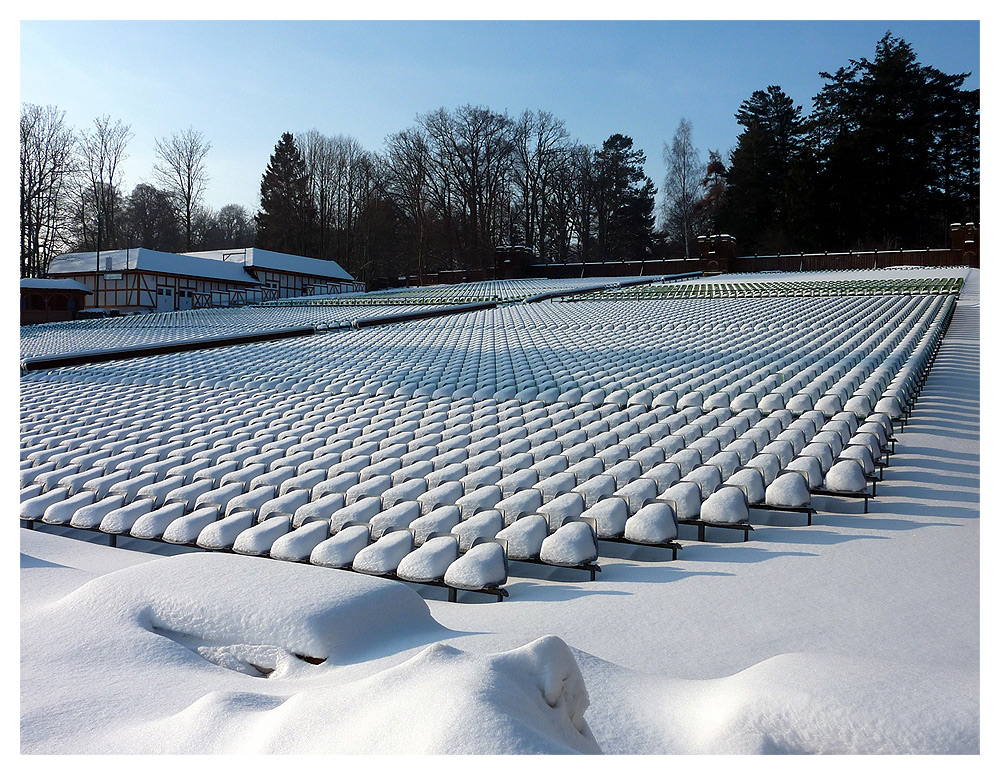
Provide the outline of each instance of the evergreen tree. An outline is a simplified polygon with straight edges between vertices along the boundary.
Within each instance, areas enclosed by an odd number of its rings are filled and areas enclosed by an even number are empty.
[[[756,90],[749,99],[742,102],[736,116],[737,122],[744,128],[731,155],[727,181],[727,200],[720,217],[722,228],[736,236],[742,247],[756,252],[786,249],[794,241],[790,222],[790,200],[795,191],[792,186],[793,171],[803,146],[805,130],[800,107],[778,86],[773,85],[764,90]]]
[[[261,209],[255,217],[257,231],[254,245],[259,248],[307,256],[315,256],[316,245],[317,213],[310,191],[306,165],[296,145],[292,134],[285,132],[271,156],[261,182]]]
[[[814,101],[813,136],[817,151],[819,193],[826,201],[825,213],[830,219],[824,230],[825,240],[843,247],[893,247],[942,244],[949,220],[978,220],[979,150],[979,92],[961,89],[968,74],[948,75],[919,63],[909,43],[888,33],[876,44],[874,59],[853,60],[834,74],[820,73],[828,82]]]
[[[620,134],[614,134],[604,142],[601,149],[594,154],[595,168],[595,201],[597,216],[598,253],[601,261],[643,258],[651,244],[656,190],[651,180],[644,174],[645,155],[640,149],[633,149],[633,139]]]
[[[709,159],[704,171],[704,176],[701,181],[702,196],[695,204],[693,214],[693,226],[697,236],[715,234],[719,233],[718,218],[726,197],[726,177],[727,171],[719,151],[709,149]]]

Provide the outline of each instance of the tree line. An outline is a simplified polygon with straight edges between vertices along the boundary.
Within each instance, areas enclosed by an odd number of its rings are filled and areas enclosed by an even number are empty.
[[[704,163],[692,140],[693,126],[684,118],[662,152],[667,171],[658,208],[656,187],[645,172],[646,156],[626,134],[614,133],[598,147],[574,141],[564,121],[541,109],[512,117],[484,106],[442,108],[417,116],[414,125],[388,136],[381,152],[366,150],[355,138],[312,131],[282,134],[261,178],[260,208],[254,215],[235,204],[213,211],[202,203],[209,143],[193,128],[157,141],[153,183],[140,183],[126,197],[119,168],[132,133],[127,126],[103,116],[82,134],[68,128],[56,107],[21,106],[21,275],[43,274],[48,260],[59,251],[134,246],[186,251],[249,245],[336,261],[358,278],[368,281],[423,275],[446,269],[494,269],[501,246],[523,246],[539,263],[594,262],[696,256],[698,234],[732,233],[744,253],[943,245],[950,221],[979,221],[979,93],[961,88],[969,74],[949,75],[918,63],[910,44],[887,33],[876,45],[874,60],[858,59],[828,74],[808,116],[776,84],[754,92],[735,113],[741,132],[727,157],[712,149]]]
[[[22,277],[45,276],[50,259],[61,253],[140,247],[173,252],[248,246],[256,239],[252,214],[240,205],[228,204],[216,211],[202,203],[207,177],[206,158],[211,146],[201,133],[190,128],[155,141],[156,162],[149,182],[140,182],[126,194],[121,169],[132,134],[130,125],[106,116],[96,117],[88,128],[78,131],[66,124],[65,113],[54,106],[21,105],[20,126],[20,268]]]
[[[335,260],[357,277],[366,279],[416,276],[447,269],[494,269],[498,246],[522,246],[544,261],[607,260],[639,256],[648,248],[654,224],[655,187],[644,171],[645,157],[629,137],[615,133],[598,149],[572,141],[563,121],[544,111],[526,111],[515,119],[486,107],[466,105],[453,110],[441,109],[419,116],[415,126],[388,136],[383,153],[367,152],[354,138],[328,137],[315,130],[300,135],[284,134],[271,157],[261,185],[261,209],[256,218],[258,246]]]
[[[777,85],[756,91],[739,106],[736,118],[742,129],[724,172],[716,155],[708,164],[705,229],[734,235],[743,253],[769,254],[783,252],[944,247],[950,222],[979,222],[980,135],[979,91],[962,88],[970,73],[950,75],[919,63],[911,44],[888,33],[876,45],[874,58],[853,60],[833,73],[821,72],[824,83],[808,116]]]

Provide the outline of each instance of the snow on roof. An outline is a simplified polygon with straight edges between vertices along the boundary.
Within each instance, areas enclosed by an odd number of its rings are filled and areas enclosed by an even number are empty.
[[[259,281],[246,272],[241,263],[230,263],[188,255],[171,253],[143,248],[109,250],[100,253],[100,271],[114,271],[137,270],[193,277],[245,285],[260,285]],[[49,274],[74,274],[98,271],[98,259],[96,251],[61,255],[53,259],[49,267]]]
[[[92,291],[85,285],[77,281],[66,279],[51,279],[29,278],[21,278],[20,283],[21,289],[52,290],[75,291],[81,291],[92,295]]]
[[[336,280],[354,281],[353,277],[348,273],[335,261],[318,259],[250,247],[220,250],[191,252],[184,255],[212,259],[217,261],[242,263],[249,268],[258,268],[276,271],[281,271]]]

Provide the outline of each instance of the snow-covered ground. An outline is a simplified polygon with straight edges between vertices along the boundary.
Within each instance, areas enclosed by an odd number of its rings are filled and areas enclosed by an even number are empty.
[[[593,583],[577,570],[513,566],[505,603],[447,603],[439,591],[327,568],[172,547],[124,537],[116,549],[67,537],[73,531],[53,526],[21,532],[21,748],[24,753],[140,752],[613,753],[966,753],[979,751],[979,277],[971,271],[941,351],[866,515],[860,503],[813,496],[818,513],[807,528],[800,515],[754,514],[751,542],[723,534],[704,544],[682,529],[683,550],[675,563],[663,549],[601,542],[601,573]],[[562,311],[480,313],[473,331],[501,323],[521,332],[517,352],[537,350],[555,388],[642,392],[640,382],[601,382],[605,368],[591,368],[587,382],[559,368],[549,332],[566,326]],[[113,384],[114,364],[64,370],[67,403],[77,385]],[[159,365],[198,370],[189,359],[163,355],[132,374],[170,384]],[[258,364],[266,381],[295,361],[301,344],[280,343],[278,361]],[[478,359],[466,385],[458,368],[454,388],[485,389]],[[202,389],[212,392],[237,374],[212,372]],[[607,330],[607,319],[575,330],[583,339]],[[638,325],[643,334],[673,330],[652,318]],[[738,329],[717,325],[716,338],[735,337]],[[511,386],[529,389],[517,370]],[[635,343],[624,350],[652,358]]]

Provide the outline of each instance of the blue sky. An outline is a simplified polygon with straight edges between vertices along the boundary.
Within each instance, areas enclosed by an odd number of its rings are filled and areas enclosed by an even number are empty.
[[[206,204],[217,208],[232,201],[255,209],[264,166],[282,132],[316,129],[328,135],[351,134],[370,150],[381,150],[386,135],[413,125],[417,115],[442,106],[485,105],[514,116],[526,109],[545,109],[563,119],[573,138],[597,146],[612,133],[628,134],[647,155],[647,171],[659,189],[663,179],[662,148],[683,116],[693,123],[695,144],[705,160],[709,147],[727,153],[740,131],[733,114],[752,91],[777,83],[807,111],[821,85],[820,70],[833,71],[853,58],[873,57],[875,42],[888,30],[912,44],[920,61],[949,73],[972,71],[966,87],[980,86],[979,22],[826,21],[414,22],[43,22],[20,23],[20,101],[59,106],[72,126],[83,129],[99,114],[131,124],[134,135],[124,169],[126,190],[152,176],[154,139],[193,126],[212,142]]]

